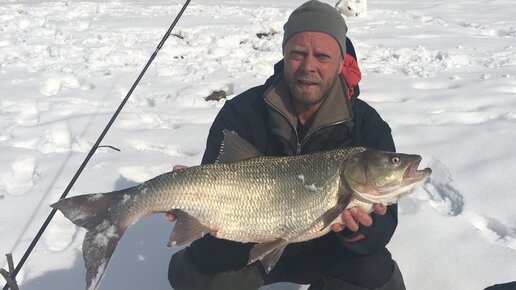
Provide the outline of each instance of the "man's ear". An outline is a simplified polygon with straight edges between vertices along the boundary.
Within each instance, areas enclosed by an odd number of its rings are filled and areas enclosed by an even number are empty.
[[[344,65],[345,61],[344,63],[344,59],[342,56],[339,62],[339,73],[342,72]]]

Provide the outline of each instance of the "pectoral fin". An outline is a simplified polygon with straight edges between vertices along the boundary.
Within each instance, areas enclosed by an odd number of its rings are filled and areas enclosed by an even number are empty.
[[[249,259],[248,264],[250,264],[258,260],[259,260],[264,267],[267,272],[271,271],[274,267],[280,258],[285,248],[289,243],[289,242],[284,239],[280,238],[270,242],[266,242],[255,245],[251,250]]]
[[[181,210],[174,210],[173,213],[177,218],[176,223],[170,237],[169,241],[168,246],[181,246],[189,243],[195,240],[200,238],[211,231],[209,228],[203,225],[195,218],[191,216],[185,212]]]
[[[350,198],[348,197],[343,198],[341,197],[336,205],[327,211],[319,218],[315,221],[317,225],[317,223],[322,222],[324,226],[320,229],[322,230],[331,225],[339,216],[346,208],[349,203]]]

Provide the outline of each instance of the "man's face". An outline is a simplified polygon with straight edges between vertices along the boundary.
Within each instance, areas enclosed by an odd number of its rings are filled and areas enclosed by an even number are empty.
[[[333,37],[328,34],[320,32],[300,32],[291,37],[284,46],[284,76],[288,87],[295,101],[304,106],[310,106],[322,102],[335,82],[342,68],[343,62],[340,47],[338,43]]]

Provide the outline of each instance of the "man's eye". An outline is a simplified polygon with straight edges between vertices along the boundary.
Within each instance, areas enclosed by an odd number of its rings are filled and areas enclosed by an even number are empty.
[[[328,55],[322,54],[318,54],[320,55],[317,55],[317,58],[320,60],[324,60],[322,61],[329,60],[332,58]]]
[[[294,59],[298,59],[303,58],[304,54],[303,56],[303,53],[297,52],[292,52],[288,55],[290,55],[290,57]]]

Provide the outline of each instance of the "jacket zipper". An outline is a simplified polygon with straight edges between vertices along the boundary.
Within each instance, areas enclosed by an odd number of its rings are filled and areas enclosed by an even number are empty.
[[[297,130],[294,125],[290,122],[288,118],[282,111],[278,109],[273,105],[265,98],[264,99],[267,104],[268,105],[282,116],[287,122],[290,125],[294,132],[296,139],[296,155],[299,155],[301,151],[301,146],[298,133]]]
[[[294,125],[290,122],[288,118],[283,112],[279,110],[274,106],[266,99],[265,98],[266,103],[283,117],[284,117],[287,122],[291,127],[293,130],[295,134],[296,140],[296,155],[300,155],[302,151],[303,146],[311,135],[317,131],[321,130],[321,129],[347,122],[350,120],[345,120],[337,121],[332,123],[326,124],[323,126],[319,127],[312,131],[307,134],[300,142],[299,137],[297,130]]]
[[[336,121],[332,123],[326,124],[315,129],[307,134],[300,143],[298,141],[298,150],[301,150],[303,146],[304,145],[305,145],[310,136],[314,133],[322,129],[332,126],[338,125],[346,122],[350,120],[342,120],[340,121]]]

